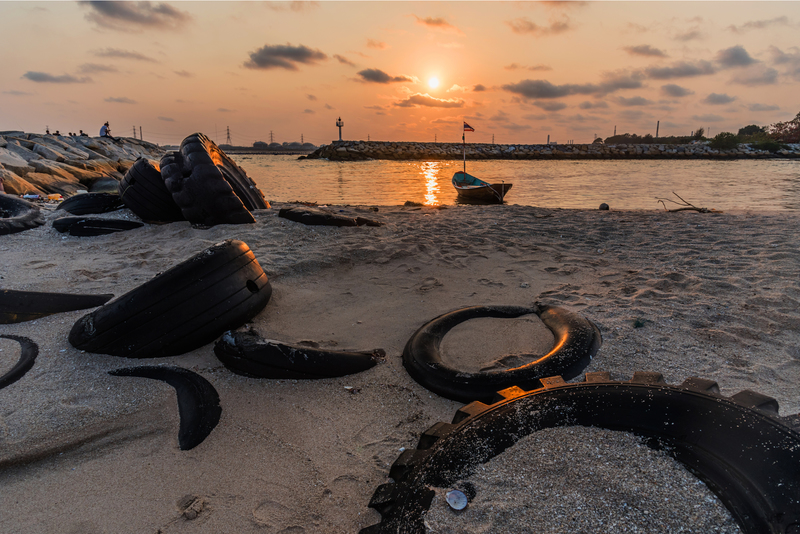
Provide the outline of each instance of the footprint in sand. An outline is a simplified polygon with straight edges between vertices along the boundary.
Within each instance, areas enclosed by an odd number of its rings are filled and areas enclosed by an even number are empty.
[[[268,531],[283,534],[301,534],[305,532],[304,528],[300,526],[290,524],[296,521],[297,514],[292,509],[272,500],[264,500],[253,510],[253,516],[256,522],[260,525],[272,529]]]
[[[434,277],[429,277],[424,280],[421,284],[418,289],[421,291],[429,291],[442,286],[442,284],[439,280]]]

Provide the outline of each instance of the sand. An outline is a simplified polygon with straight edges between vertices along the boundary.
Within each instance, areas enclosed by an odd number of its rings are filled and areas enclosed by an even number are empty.
[[[401,352],[410,335],[428,319],[462,306],[490,304],[529,305],[536,301],[566,307],[596,322],[605,342],[586,371],[610,371],[613,379],[628,379],[635,370],[659,371],[674,385],[692,375],[717,380],[725,396],[747,388],[777,398],[783,415],[800,412],[797,384],[800,379],[800,252],[796,246],[800,217],[789,212],[716,214],[542,209],[517,206],[334,208],[385,222],[382,227],[310,227],[278,218],[279,204],[256,213],[256,224],[195,229],[186,222],[151,226],[109,236],[82,238],[60,235],[48,223],[59,214],[49,211],[47,226],[0,238],[0,288],[24,290],[122,294],[214,243],[230,238],[246,241],[269,276],[274,290],[270,304],[249,324],[263,336],[291,343],[310,341],[341,349],[385,349],[386,360],[367,372],[340,378],[311,381],[250,379],[232,374],[217,360],[209,345],[180,356],[143,361],[80,352],[67,342],[67,333],[85,311],[69,312],[15,325],[0,325],[0,333],[28,336],[40,346],[35,368],[0,394],[0,532],[126,533],[185,532],[352,533],[381,519],[367,504],[377,485],[388,482],[388,469],[402,449],[414,447],[421,432],[439,421],[449,421],[461,404],[438,397],[413,381],[402,367]],[[160,381],[107,375],[109,370],[140,364],[168,364],[188,368],[207,378],[219,392],[223,413],[219,424],[201,446],[182,452],[177,443],[178,417],[174,389]],[[481,319],[453,330],[442,345],[447,357],[469,368],[485,368],[508,353],[546,351],[549,332],[529,318],[518,320]],[[16,362],[16,343],[0,341],[0,375]],[[587,468],[596,458],[577,450],[570,461]],[[629,440],[606,437],[608,448],[631,449]],[[645,452],[638,456],[642,470],[655,469]],[[575,482],[564,481],[564,493],[579,489]],[[103,216],[136,218],[127,210]],[[682,491],[679,477],[672,491]]]

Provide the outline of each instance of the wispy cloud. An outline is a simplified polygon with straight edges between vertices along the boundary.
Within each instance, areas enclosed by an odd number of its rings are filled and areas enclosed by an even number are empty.
[[[676,41],[686,42],[694,40],[702,40],[706,35],[699,30],[695,29],[691,30],[677,34],[673,37]]]
[[[622,48],[627,52],[632,55],[652,57],[669,57],[664,51],[645,44],[646,45],[627,46]]]
[[[123,50],[112,48],[106,48],[104,49],[92,51],[92,54],[99,57],[107,57],[123,59],[129,59],[133,60],[157,63],[157,60],[154,59],[137,52]]]
[[[719,51],[716,55],[716,61],[725,68],[742,67],[757,63],[742,46],[738,45]]]
[[[720,105],[729,104],[737,99],[724,93],[720,94],[716,93],[710,93],[703,101],[704,103],[714,105]]]
[[[168,117],[163,116],[159,116],[158,119],[158,120],[166,122],[175,122],[175,119]]]
[[[696,121],[705,122],[720,122],[725,120],[724,117],[714,114],[704,114],[702,115],[693,115],[691,118]]]
[[[109,29],[128,32],[137,32],[147,29],[165,29],[174,30],[182,27],[192,19],[191,15],[187,12],[179,10],[166,3],[154,3],[147,1],[130,2],[110,1],[82,1],[78,3],[90,10],[85,16],[86,19],[96,24],[99,29]]]
[[[315,114],[315,111],[310,109],[306,109],[302,112],[305,114]]]
[[[533,101],[532,104],[546,111],[553,112],[559,111],[566,108],[567,104],[561,102],[549,101]]]
[[[774,69],[761,64],[755,64],[737,73],[730,81],[733,83],[749,86],[775,85],[778,80],[778,72]]]
[[[663,94],[670,97],[678,98],[694,94],[694,91],[680,86],[675,84],[667,84],[660,87]]]
[[[642,106],[654,104],[654,102],[643,97],[639,96],[635,96],[630,98],[622,97],[617,97],[615,100],[617,104],[627,107]]]
[[[609,107],[605,101],[599,101],[595,102],[585,101],[580,103],[578,107],[585,110],[594,109],[604,109]]]
[[[316,101],[318,100],[316,96],[312,94],[306,94],[306,98],[311,101]]]
[[[136,101],[126,97],[109,97],[104,99],[105,102],[113,103],[130,104],[136,104]]]
[[[338,62],[355,68],[356,64],[345,57],[341,55],[337,54],[332,55]]]
[[[775,111],[780,109],[780,107],[776,105],[768,105],[757,103],[755,103],[748,106],[748,111],[758,112],[771,111]]]
[[[2,94],[4,94],[14,96],[33,96],[34,94],[35,93],[31,93],[22,91],[12,90],[8,90],[10,91],[3,91]]]
[[[463,32],[448,22],[444,18],[438,17],[428,17],[422,18],[414,15],[417,23],[431,29],[454,32],[461,34]]]
[[[33,71],[28,71],[21,77],[37,83],[52,83],[63,84],[84,83],[88,83],[92,82],[92,79],[88,77],[84,77],[78,78],[74,76],[66,74],[60,75],[53,75],[48,73]]]
[[[769,52],[772,57],[772,61],[774,65],[778,65],[786,68],[785,74],[795,80],[800,81],[800,49],[794,48],[794,51],[787,53],[774,46],[769,46]]]
[[[600,83],[572,84],[555,85],[547,80],[523,80],[517,83],[502,85],[504,90],[520,95],[527,99],[553,99],[573,95],[590,95],[595,94],[599,95],[611,93],[623,89],[633,89],[642,87],[643,73],[636,71],[621,70],[603,73]]]
[[[91,63],[86,63],[79,66],[78,70],[80,73],[87,74],[114,73],[119,72],[116,66]]]
[[[788,17],[786,15],[778,17],[772,19],[749,21],[739,26],[731,25],[727,28],[731,31],[738,34],[744,33],[751,30],[755,30],[766,29],[775,26],[786,26],[790,25]]]
[[[403,75],[395,76],[390,75],[379,69],[366,69],[356,73],[361,77],[361,81],[365,82],[385,84],[397,82],[414,82],[415,80],[411,77]]]
[[[278,2],[271,1],[265,3],[268,8],[274,11],[282,12],[286,11],[301,12],[308,11],[319,8],[319,2],[306,0],[302,1]]]
[[[674,63],[670,66],[658,67],[650,67],[645,69],[645,74],[650,78],[663,80],[676,78],[691,77],[714,74],[716,70],[712,63],[704,60],[691,62],[689,61],[682,61]]]
[[[475,84],[472,89],[474,93],[475,92],[483,92],[487,90],[487,88],[482,84]]]
[[[224,113],[230,113],[236,111],[230,109],[224,108],[220,107],[222,108],[218,108],[216,111]]]
[[[179,70],[181,71],[173,71],[174,73],[180,77],[188,78],[192,78],[196,75],[188,71],[184,70]]]
[[[446,108],[463,108],[466,102],[462,99],[441,99],[433,97],[426,93],[427,94],[416,93],[401,101],[394,104],[397,107],[423,107]]]
[[[287,45],[266,45],[255,51],[249,54],[250,58],[244,65],[246,68],[255,69],[265,69],[280,68],[293,71],[298,70],[298,64],[313,65],[320,61],[327,60],[327,55],[319,50],[314,50],[304,45],[294,46],[287,43]]]
[[[511,21],[505,21],[514,33],[521,34],[527,34],[535,36],[548,36],[563,33],[571,29],[570,21],[568,17],[564,16],[561,20],[551,21],[548,25],[544,26],[535,23],[525,17],[515,19]]]
[[[370,48],[381,50],[387,49],[388,45],[384,42],[383,42],[369,38],[367,40],[367,47]]]
[[[551,66],[545,65],[538,65],[530,66],[520,65],[516,63],[512,63],[504,67],[504,69],[509,70],[514,70],[523,69],[531,71],[549,71],[553,70]]]

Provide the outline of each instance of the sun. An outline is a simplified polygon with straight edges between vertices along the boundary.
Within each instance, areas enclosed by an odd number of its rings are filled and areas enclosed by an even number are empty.
[[[430,88],[434,89],[438,87],[439,86],[439,82],[438,78],[434,77],[433,77],[428,80],[428,84]]]

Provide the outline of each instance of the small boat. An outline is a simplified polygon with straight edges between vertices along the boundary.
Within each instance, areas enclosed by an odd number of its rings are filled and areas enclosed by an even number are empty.
[[[471,201],[490,203],[502,203],[505,195],[509,191],[513,184],[507,184],[503,182],[496,184],[491,184],[482,180],[463,171],[457,171],[453,177],[452,182],[457,192],[458,200]]]

